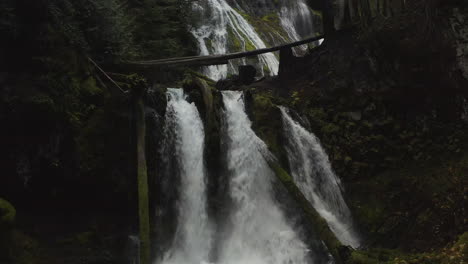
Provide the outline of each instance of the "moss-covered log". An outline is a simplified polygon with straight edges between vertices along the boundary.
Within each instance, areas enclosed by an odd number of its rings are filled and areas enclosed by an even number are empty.
[[[314,228],[317,233],[318,237],[322,240],[328,249],[330,253],[334,258],[336,263],[340,264],[345,262],[341,253],[346,246],[342,245],[341,243],[330,229],[327,222],[324,220],[312,206],[296,185],[290,175],[274,161],[268,160],[269,165],[274,172],[276,176],[282,183],[285,187],[291,196],[303,210],[307,218],[307,219]]]
[[[145,116],[145,112],[142,94],[144,90],[144,86],[136,88],[134,101],[135,107],[135,123],[136,133],[137,155],[137,167],[138,189],[139,217],[140,253],[140,264],[150,264],[150,234],[149,211],[148,184],[147,167],[145,151],[145,135],[146,129]]]

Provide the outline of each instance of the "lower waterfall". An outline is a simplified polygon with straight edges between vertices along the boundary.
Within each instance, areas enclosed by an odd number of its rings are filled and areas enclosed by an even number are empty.
[[[360,243],[356,231],[354,230],[350,211],[346,204],[341,192],[340,181],[333,171],[330,164],[328,157],[316,137],[297,122],[291,118],[286,108],[280,107],[282,115],[285,138],[287,138],[286,147],[291,173],[298,187],[312,204],[317,211],[327,222],[334,233],[341,242],[354,248],[358,247]]]
[[[178,205],[178,225],[171,249],[164,255],[162,263],[169,264],[198,263],[208,262],[211,247],[212,231],[206,208],[206,199],[205,170],[203,157],[204,149],[204,128],[197,109],[195,105],[187,102],[184,93],[182,89],[168,89],[167,95],[168,101],[166,112],[166,143],[173,144],[174,155],[180,176],[180,191]]]
[[[224,115],[222,129],[224,152],[226,156],[226,170],[225,174],[228,188],[225,197],[226,214],[212,222],[207,212],[208,199],[207,194],[207,175],[204,162],[204,151],[205,137],[203,124],[195,103],[189,103],[182,89],[168,89],[165,122],[165,140],[163,146],[172,166],[167,175],[169,185],[177,185],[176,214],[177,220],[171,219],[177,226],[173,232],[171,243],[156,263],[171,264],[193,263],[198,264],[208,263],[229,264],[298,264],[325,263],[333,260],[322,258],[323,248],[315,248],[306,243],[304,233],[300,232],[281,206],[277,200],[276,176],[269,166],[267,160],[272,157],[266,145],[252,130],[250,121],[245,110],[243,91],[223,91]],[[290,139],[286,146],[293,176],[298,186],[330,225],[332,230],[343,243],[356,247],[359,243],[351,228],[350,213],[340,193],[338,178],[333,174],[326,156],[314,136],[305,130],[288,115],[286,108],[282,108],[285,131]]]
[[[225,107],[225,123],[227,147],[227,164],[230,180],[229,194],[233,202],[231,215],[226,228],[226,236],[222,242],[219,263],[226,264],[242,263],[247,264],[280,264],[293,263],[298,264],[311,262],[307,247],[288,223],[279,207],[274,202],[272,187],[272,181],[275,176],[263,156],[268,154],[267,146],[255,134],[251,128],[251,123],[244,109],[243,93],[238,91],[223,91],[223,99]]]

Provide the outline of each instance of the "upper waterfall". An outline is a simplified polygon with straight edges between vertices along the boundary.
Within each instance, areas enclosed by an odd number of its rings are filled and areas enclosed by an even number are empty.
[[[252,25],[224,0],[208,0],[204,1],[193,1],[193,10],[199,12],[204,15],[199,28],[194,28],[191,32],[199,43],[200,51],[200,55],[219,54],[223,54],[229,51],[233,51],[228,49],[228,38],[234,38],[241,42],[240,47],[243,52],[249,49],[257,49],[266,48],[266,45],[260,37]],[[275,55],[269,53],[260,55],[259,58],[261,65],[265,65],[271,74],[277,74],[279,66],[279,62]],[[210,66],[206,73],[209,77],[216,80],[227,77],[228,70],[226,65],[220,66]],[[231,70],[235,72],[235,67],[231,64]]]
[[[306,3],[302,0],[290,1],[286,0],[282,0],[282,3],[280,11],[280,19],[281,25],[287,34],[290,40],[297,41],[309,36],[314,33],[314,29],[312,17],[312,13]],[[293,50],[297,53],[303,53],[307,51],[308,45],[303,45]]]
[[[282,115],[284,131],[286,138],[286,149],[292,175],[299,188],[321,216],[325,219],[336,236],[344,244],[356,248],[360,245],[359,237],[354,229],[350,212],[341,192],[340,181],[333,171],[330,164],[328,157],[316,137],[297,122],[291,118],[286,108],[280,107]]]
[[[301,39],[315,34],[313,23],[313,15],[306,3],[302,0],[287,1],[283,0],[279,2],[271,0],[246,1],[234,0],[197,0],[192,2],[192,11],[191,32],[197,41],[200,55],[221,54],[265,48],[271,46]],[[230,74],[237,74],[237,66],[243,64],[254,64],[261,76],[278,74],[279,62],[277,56],[271,52],[254,58],[242,59],[231,61],[228,65],[212,66],[204,68],[204,74],[215,80],[225,78]],[[304,53],[307,49],[307,44],[294,51]]]

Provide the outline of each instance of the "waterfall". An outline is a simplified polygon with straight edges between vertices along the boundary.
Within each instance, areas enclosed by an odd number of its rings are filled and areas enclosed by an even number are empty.
[[[206,209],[206,199],[205,170],[203,158],[204,148],[204,128],[197,109],[195,105],[187,102],[184,93],[182,89],[168,89],[167,95],[168,101],[166,112],[166,126],[165,130],[166,137],[165,144],[172,144],[180,178],[180,191],[178,205],[178,224],[172,247],[164,256],[162,262],[166,264],[195,263],[202,263],[208,261],[211,244],[211,226]]]
[[[225,106],[225,127],[227,146],[227,163],[230,179],[229,194],[233,202],[232,211],[229,221],[225,229],[226,236],[222,242],[219,263],[225,264],[250,263],[255,264],[312,263],[306,246],[287,222],[282,212],[273,199],[272,182],[275,176],[265,160],[264,155],[270,155],[264,142],[257,137],[251,128],[251,123],[245,112],[242,92],[236,91],[224,91],[222,95]]]
[[[238,11],[233,8],[224,0],[198,0],[192,2],[192,9],[197,17],[192,29],[191,30],[192,35],[197,39],[200,51],[200,55],[223,54],[228,52],[228,42],[228,38],[234,38],[241,43],[241,51],[245,51],[250,47],[257,49],[266,48],[266,45],[254,28]],[[268,68],[270,75],[276,75],[279,67],[279,62],[275,55],[271,53],[258,55],[260,63]],[[210,66],[205,70],[205,74],[212,79],[217,80],[227,77],[228,71],[228,66],[222,65],[220,66]],[[230,64],[230,72],[235,74],[236,70],[233,64]],[[262,71],[264,67],[259,67]]]
[[[340,181],[333,171],[330,164],[328,157],[316,137],[291,118],[286,108],[280,107],[286,141],[286,148],[291,172],[294,180],[300,189],[318,212],[327,222],[333,232],[341,242],[354,248],[358,247],[360,243],[357,234],[354,230],[350,211],[345,202],[341,192]]]
[[[312,22],[312,14],[309,8],[306,3],[302,0],[298,0],[294,1],[283,0],[279,16],[281,25],[284,30],[287,34],[290,40],[294,41],[298,41],[315,33]],[[296,53],[302,54],[306,52],[308,48],[308,45],[303,45],[299,47],[299,52],[295,49]]]

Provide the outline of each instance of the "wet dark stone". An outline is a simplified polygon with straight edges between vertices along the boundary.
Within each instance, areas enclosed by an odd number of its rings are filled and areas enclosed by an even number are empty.
[[[252,83],[255,81],[255,77],[257,72],[254,66],[250,65],[242,65],[238,67],[239,71],[239,77],[238,81],[242,84],[247,85]]]

